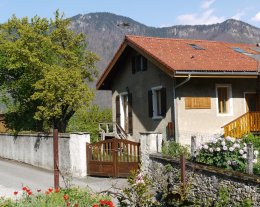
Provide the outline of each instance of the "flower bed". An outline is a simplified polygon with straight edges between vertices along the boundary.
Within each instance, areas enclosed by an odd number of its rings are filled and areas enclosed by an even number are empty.
[[[114,206],[112,202],[108,196],[103,196],[97,195],[85,190],[77,188],[65,189],[56,189],[50,188],[44,191],[39,189],[34,193],[31,189],[27,187],[23,187],[21,192],[16,191],[13,193],[14,197],[13,199],[0,198],[0,207],[33,207],[58,206],[63,207],[67,206],[76,207],[86,207],[84,206],[93,207],[112,207]]]

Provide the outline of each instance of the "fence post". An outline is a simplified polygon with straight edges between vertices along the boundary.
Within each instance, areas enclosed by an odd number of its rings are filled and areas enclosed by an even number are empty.
[[[185,184],[186,182],[186,161],[185,154],[182,154],[180,157],[181,172],[181,180],[182,184]]]
[[[197,149],[196,142],[196,136],[191,136],[191,157],[193,160],[196,156],[196,147]]]
[[[253,147],[252,143],[248,143],[247,146],[247,165],[246,172],[249,174],[253,174],[253,157],[254,159],[253,151]]]
[[[57,189],[59,188],[59,155],[58,138],[58,129],[54,129],[53,134],[53,150],[54,166],[54,188]]]

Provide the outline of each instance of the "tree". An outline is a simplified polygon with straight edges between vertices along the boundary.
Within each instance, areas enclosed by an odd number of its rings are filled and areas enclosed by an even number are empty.
[[[83,132],[89,132],[91,136],[91,142],[95,142],[98,141],[99,137],[99,133],[98,124],[104,122],[102,123],[107,123],[112,122],[112,113],[111,109],[102,109],[98,106],[97,105],[93,105],[86,110],[85,108],[81,108],[78,110],[76,112],[70,120],[69,123],[68,128],[67,130],[71,132],[79,131]]]
[[[87,81],[92,81],[97,76],[97,72],[95,64],[98,59],[95,54],[87,50],[86,36],[83,33],[77,34],[69,29],[69,19],[64,19],[64,15],[60,15],[58,11],[56,11],[54,20],[50,20],[36,16],[29,21],[28,18],[19,19],[14,16],[5,24],[0,27],[0,82],[3,95],[7,94],[4,100],[9,109],[6,115],[7,126],[17,130],[42,130],[45,122],[48,127],[52,126],[59,129],[60,132],[65,132],[69,120],[78,108],[89,105],[94,95],[93,91],[88,86]]]

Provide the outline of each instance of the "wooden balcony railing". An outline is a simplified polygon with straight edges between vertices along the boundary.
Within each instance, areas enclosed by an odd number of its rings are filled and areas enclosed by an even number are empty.
[[[236,138],[241,138],[242,136],[251,132],[253,133],[255,132],[259,132],[260,130],[260,112],[247,112],[241,116],[225,125],[224,127],[223,125],[224,131],[224,136],[226,137],[228,136]]]

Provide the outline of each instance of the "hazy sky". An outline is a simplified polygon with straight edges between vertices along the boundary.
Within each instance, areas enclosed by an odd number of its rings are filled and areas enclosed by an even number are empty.
[[[54,12],[58,9],[62,12],[64,12],[66,17],[71,17],[80,14],[84,14],[94,12],[109,12],[129,17],[146,25],[156,27],[169,26],[183,24],[193,25],[194,24],[209,24],[221,22],[227,19],[232,18],[244,21],[255,26],[260,27],[260,0],[159,0],[106,0],[0,0],[0,23],[6,22],[14,13],[17,17],[22,17],[26,16],[31,17],[36,15],[49,18],[53,16]]]

